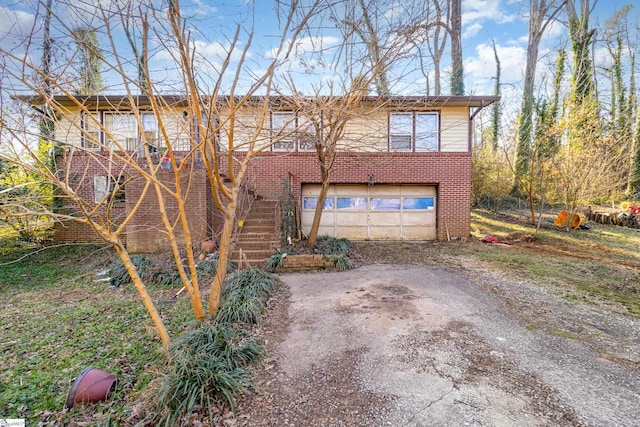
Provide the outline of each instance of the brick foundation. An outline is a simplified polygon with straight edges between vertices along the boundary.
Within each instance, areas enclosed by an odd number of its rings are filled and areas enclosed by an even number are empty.
[[[437,227],[439,240],[445,240],[449,237],[467,238],[470,234],[471,178],[471,153],[340,153],[337,158],[331,180],[331,184],[368,184],[370,174],[374,174],[374,184],[410,184],[433,185],[437,191]],[[299,205],[303,183],[321,183],[319,167],[314,153],[264,153],[251,163],[248,173],[249,180],[255,187],[255,192],[268,199],[279,200],[284,177],[291,176],[294,198]]]
[[[470,233],[471,175],[471,153],[339,153],[332,175],[332,184],[367,184],[372,173],[375,184],[415,184],[435,186],[437,193],[437,236],[440,241],[455,237],[466,238]],[[254,159],[247,173],[247,178],[255,194],[271,200],[281,199],[284,179],[290,179],[295,201],[299,204],[303,184],[320,183],[320,173],[315,153],[280,153],[266,152]],[[129,250],[133,252],[152,252],[167,249],[167,239],[158,212],[158,206],[155,192],[150,190],[137,214],[127,227],[124,237]],[[189,208],[189,218],[193,243],[212,237],[217,211],[214,207],[205,170],[196,170],[192,176],[187,204]],[[93,176],[109,174],[106,160],[84,153],[67,159],[73,163],[71,180],[78,193],[89,202],[93,201]],[[59,242],[95,242],[101,240],[90,227],[75,223],[56,224],[55,239]],[[143,182],[139,177],[126,185],[126,205],[113,207],[110,218],[112,227],[119,225],[126,212],[130,211],[141,193]],[[175,218],[177,206],[173,200],[166,198],[166,208],[170,218]],[[162,171],[160,177],[173,189],[174,171]]]

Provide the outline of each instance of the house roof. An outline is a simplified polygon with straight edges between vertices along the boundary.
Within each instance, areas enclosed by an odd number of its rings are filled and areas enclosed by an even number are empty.
[[[419,107],[485,107],[502,99],[498,95],[479,96],[454,96],[442,95],[440,96],[366,96],[361,99],[362,103],[385,105],[404,108]],[[79,102],[86,106],[101,106],[114,108],[125,108],[131,105],[146,106],[151,104],[149,96],[141,95],[124,96],[120,95],[109,95],[79,96],[72,98],[65,95],[55,95],[51,99],[54,103],[65,106],[75,105]],[[178,107],[187,105],[188,99],[183,95],[161,95],[157,97],[162,99],[162,104]],[[270,96],[270,104],[280,106],[292,105],[291,96]],[[42,97],[35,95],[24,95],[16,98],[22,101],[35,105],[41,105],[45,102]],[[259,103],[266,99],[262,96],[251,96],[248,103]],[[230,98],[221,95],[220,100],[224,102]],[[322,96],[323,99],[338,98],[335,96]],[[317,97],[304,96],[310,100]]]

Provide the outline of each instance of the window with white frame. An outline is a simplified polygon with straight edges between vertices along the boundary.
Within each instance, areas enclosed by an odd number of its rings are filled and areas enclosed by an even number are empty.
[[[113,149],[126,151],[135,150],[139,144],[138,139],[138,128],[135,116],[129,113],[106,112],[104,115],[105,137],[105,145]]]
[[[437,112],[392,112],[389,116],[389,151],[412,152],[425,152],[438,151],[439,147],[439,132],[438,128],[439,116]]]
[[[295,112],[272,112],[271,119],[272,139],[274,142],[272,146],[273,151],[311,151],[315,150],[317,138],[316,123],[304,115],[300,115]]]
[[[105,144],[108,147],[114,147],[127,151],[132,151],[140,148],[143,142],[149,146],[152,151],[157,151],[158,145],[158,136],[159,128],[156,116],[152,113],[140,113],[140,126],[137,118],[135,114],[128,112],[104,112]]]
[[[98,112],[88,114],[83,112],[81,119],[82,120],[81,127],[82,127],[81,140],[82,147],[88,150],[101,150],[101,120],[100,113]]]

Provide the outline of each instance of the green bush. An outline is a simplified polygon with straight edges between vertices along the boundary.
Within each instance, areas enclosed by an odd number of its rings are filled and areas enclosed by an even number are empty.
[[[131,278],[124,265],[121,260],[117,260],[109,267],[110,285],[117,287],[127,284],[131,282]],[[135,254],[131,256],[131,260],[138,272],[138,275],[143,279],[149,275],[153,266],[153,262],[147,257],[143,255]]]

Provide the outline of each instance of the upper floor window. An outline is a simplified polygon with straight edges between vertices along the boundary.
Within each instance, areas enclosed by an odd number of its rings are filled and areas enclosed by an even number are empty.
[[[439,145],[438,116],[438,112],[392,112],[389,116],[389,151],[414,152],[423,152],[438,151]]]
[[[271,148],[275,151],[311,151],[315,150],[317,135],[315,123],[307,117],[293,112],[272,112],[271,119],[271,124],[273,144]]]
[[[101,137],[101,120],[100,113],[96,112],[97,113],[82,114],[82,131],[81,135],[82,143],[82,147],[89,150],[100,150],[102,142]]]
[[[133,151],[139,148],[143,142],[157,149],[158,129],[157,119],[153,113],[140,113],[140,123],[135,114],[122,112],[104,112],[105,145],[111,148],[116,142],[120,149],[128,151]]]

